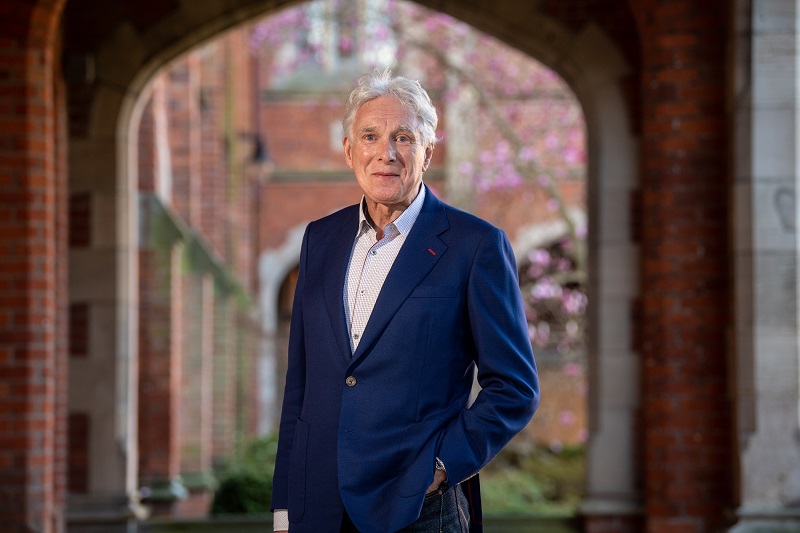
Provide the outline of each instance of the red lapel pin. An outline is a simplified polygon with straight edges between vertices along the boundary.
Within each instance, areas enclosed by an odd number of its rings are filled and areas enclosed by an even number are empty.
[[[428,248],[428,250],[431,254],[435,256],[437,254],[430,248]]]

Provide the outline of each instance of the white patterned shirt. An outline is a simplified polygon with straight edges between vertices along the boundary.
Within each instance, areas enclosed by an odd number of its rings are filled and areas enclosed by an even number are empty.
[[[425,189],[423,185],[415,199],[399,217],[385,226],[383,239],[376,241],[377,233],[366,216],[366,200],[362,198],[359,213],[359,224],[348,269],[343,297],[347,323],[349,328],[351,351],[355,352],[386,278],[398,254],[418,216],[425,198]]]

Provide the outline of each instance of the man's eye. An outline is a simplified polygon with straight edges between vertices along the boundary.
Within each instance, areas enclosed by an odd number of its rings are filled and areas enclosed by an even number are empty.
[[[405,135],[399,135],[397,138],[397,142],[406,143],[412,142],[409,136]]]
[[[366,134],[364,137],[365,140],[370,141],[374,141],[376,137],[375,136],[374,134]]]

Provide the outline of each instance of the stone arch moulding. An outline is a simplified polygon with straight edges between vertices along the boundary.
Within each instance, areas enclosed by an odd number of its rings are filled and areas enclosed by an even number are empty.
[[[590,242],[590,317],[593,327],[589,345],[591,390],[591,435],[588,448],[587,497],[582,510],[588,514],[639,513],[633,466],[634,417],[639,405],[638,385],[639,373],[638,360],[631,347],[630,303],[638,296],[638,249],[631,236],[629,200],[637,185],[637,140],[633,135],[621,82],[630,68],[608,36],[591,23],[574,33],[534,11],[512,20],[502,10],[453,2],[440,2],[433,6],[500,38],[555,69],[568,81],[584,108],[587,124],[589,161],[588,182]],[[105,231],[109,247],[108,258],[112,268],[105,270],[106,284],[113,288],[114,300],[108,303],[116,315],[117,382],[130,382],[135,362],[135,274],[136,233],[135,174],[132,138],[147,85],[158,69],[180,54],[235,25],[296,2],[230,1],[180,2],[176,10],[140,32],[131,24],[121,24],[93,51],[98,75],[86,137],[71,140],[71,184],[109,197],[116,222]],[[126,486],[135,483],[135,449],[132,445],[126,461]],[[135,442],[134,426],[123,418],[115,423],[128,442]],[[127,420],[135,420],[135,386],[127,392]],[[100,184],[89,176],[112,176]]]
[[[635,474],[636,419],[640,403],[640,374],[639,357],[633,348],[632,306],[639,296],[639,249],[633,238],[630,201],[638,187],[638,141],[629,122],[628,107],[621,82],[629,73],[627,64],[605,34],[592,24],[575,37],[568,54],[562,58],[562,71],[582,104],[587,124],[588,160],[587,206],[589,214],[589,305],[590,337],[588,342],[590,363],[590,439],[587,451],[586,498],[581,509],[586,516],[621,515],[637,515],[642,512]]]
[[[638,141],[630,124],[629,105],[623,90],[623,82],[630,73],[630,67],[606,34],[593,24],[586,25],[577,33],[571,34],[561,31],[551,22],[543,21],[541,26],[547,28],[542,41],[530,44],[534,54],[565,78],[581,103],[586,121],[588,146],[587,199],[589,238],[589,306],[590,336],[588,340],[590,390],[589,409],[590,430],[587,451],[586,495],[580,511],[587,517],[613,515],[637,515],[641,513],[640,489],[635,482],[636,418],[640,403],[640,374],[639,357],[632,347],[633,325],[630,311],[639,294],[639,248],[633,238],[630,201],[638,187]]]
[[[259,293],[259,307],[264,335],[258,367],[261,386],[261,413],[276,413],[279,400],[275,386],[279,380],[276,374],[277,348],[276,338],[278,334],[279,318],[278,299],[281,286],[289,273],[299,263],[303,236],[308,223],[304,222],[293,227],[287,232],[285,241],[280,247],[266,250],[259,256],[258,265]],[[262,416],[260,430],[264,432],[274,429],[277,425],[277,420]]]

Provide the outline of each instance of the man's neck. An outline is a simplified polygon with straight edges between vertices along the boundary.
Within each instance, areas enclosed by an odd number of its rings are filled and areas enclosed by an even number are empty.
[[[368,200],[366,202],[367,210],[366,217],[377,233],[376,237],[378,241],[383,238],[384,230],[385,226],[394,221],[407,209],[408,205],[399,204],[389,205],[373,203]]]

